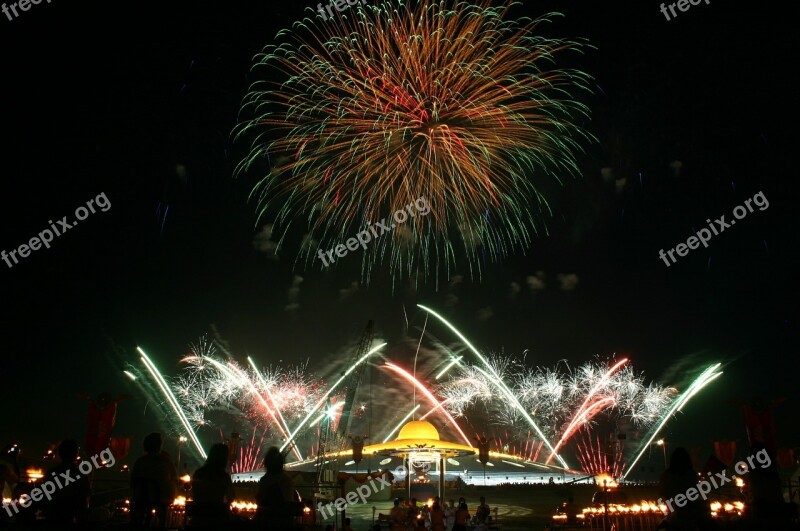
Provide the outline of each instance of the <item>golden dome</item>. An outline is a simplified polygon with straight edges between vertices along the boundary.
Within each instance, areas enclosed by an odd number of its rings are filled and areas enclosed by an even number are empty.
[[[398,436],[398,440],[409,439],[419,439],[440,440],[440,438],[437,430],[430,422],[419,420],[421,421],[411,421],[407,423],[401,428]]]

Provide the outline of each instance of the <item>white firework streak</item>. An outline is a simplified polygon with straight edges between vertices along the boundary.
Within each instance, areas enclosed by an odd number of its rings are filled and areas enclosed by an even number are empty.
[[[198,343],[191,345],[192,352],[182,360],[185,365],[184,372],[172,382],[172,386],[191,423],[196,427],[213,425],[207,416],[212,412],[222,412],[246,418],[254,427],[267,428],[271,426],[278,428],[279,433],[284,430],[283,422],[287,419],[294,420],[309,412],[321,394],[322,383],[313,379],[307,372],[305,365],[287,369],[272,367],[259,371],[252,367],[245,368],[232,361],[224,362],[216,358],[216,350],[211,342],[202,337]]]
[[[552,368],[520,369],[521,364],[518,360],[508,357],[493,356],[490,362],[498,374],[512,382],[511,387],[514,394],[550,437],[559,437],[589,395],[596,406],[588,408],[592,415],[578,420],[577,426],[591,424],[591,419],[600,413],[633,422],[637,426],[646,428],[662,416],[675,396],[675,389],[646,382],[643,373],[638,374],[629,366],[624,366],[608,377],[607,373],[615,360],[588,362],[572,370],[565,361]],[[478,368],[463,364],[448,381],[439,386],[438,394],[446,399],[446,407],[455,415],[464,416],[471,407],[480,404],[485,407],[490,416],[501,424],[514,426],[519,419],[519,413],[493,391],[493,387],[484,373]]]
[[[457,417],[463,417],[467,409],[479,402],[487,405],[494,404],[503,404],[498,410],[494,411],[495,415],[506,420],[517,420],[519,414],[513,406],[509,404],[497,393],[496,388],[486,371],[478,367],[470,365],[462,365],[457,376],[439,387],[438,394],[447,400],[447,409]],[[489,356],[488,362],[501,379],[506,380],[509,369],[515,365],[515,361],[510,358],[502,358],[495,356]]]

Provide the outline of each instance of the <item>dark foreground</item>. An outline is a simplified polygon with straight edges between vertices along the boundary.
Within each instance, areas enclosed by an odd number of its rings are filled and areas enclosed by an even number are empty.
[[[492,509],[497,509],[496,528],[502,531],[537,531],[549,529],[589,530],[604,529],[601,521],[596,521],[594,527],[587,522],[581,526],[561,527],[554,526],[553,515],[560,504],[572,497],[577,507],[588,507],[597,488],[587,485],[564,486],[560,485],[509,485],[511,486],[473,487],[448,491],[445,496],[445,500],[465,498],[471,508],[477,506],[479,498],[483,496]],[[371,531],[379,519],[380,513],[388,514],[393,504],[390,500],[351,505],[347,510],[347,516],[351,518],[353,531]],[[800,531],[800,525],[763,521],[756,523],[740,518],[726,520],[719,519],[709,531],[762,531]],[[628,521],[616,526],[616,530],[637,531],[655,531],[662,517],[654,515],[648,519],[638,519],[638,524]],[[626,489],[631,501],[656,499],[656,487],[635,487]],[[0,528],[19,531],[57,529],[43,525],[22,525],[0,521]],[[119,521],[108,521],[84,527],[80,529],[133,529],[130,525]],[[314,526],[304,527],[308,531],[324,530],[326,524],[334,524],[333,519],[327,519]],[[253,526],[242,522],[238,525],[232,525],[230,529],[257,529]],[[393,492],[393,496],[404,498],[405,492],[398,490]],[[180,524],[172,525],[169,529],[180,529]],[[388,525],[382,525],[382,531],[388,531]]]

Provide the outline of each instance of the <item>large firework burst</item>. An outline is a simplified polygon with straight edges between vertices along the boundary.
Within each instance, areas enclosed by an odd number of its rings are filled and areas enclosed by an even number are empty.
[[[210,413],[217,412],[237,418],[246,423],[270,429],[285,437],[286,420],[295,420],[308,412],[321,395],[322,381],[314,379],[307,370],[307,366],[255,368],[252,364],[248,367],[243,367],[231,360],[224,362],[217,359],[215,345],[204,337],[198,343],[191,345],[192,352],[184,358],[185,370],[173,382],[173,388],[187,416],[195,427],[213,426],[214,422],[209,417]]]
[[[491,360],[501,378],[510,380],[512,391],[526,410],[535,417],[548,435],[558,440],[559,447],[581,428],[591,424],[598,415],[610,416],[616,419],[627,420],[639,427],[647,427],[661,419],[676,394],[676,389],[645,382],[644,375],[635,373],[625,360],[612,364],[603,361],[586,363],[572,370],[565,362],[553,368],[524,369],[518,361],[495,356]],[[492,418],[502,425],[515,425],[519,412],[508,404],[501,396],[496,396],[490,381],[492,377],[478,367],[467,365],[461,367],[458,375],[439,387],[439,394],[445,398],[448,409],[458,416],[464,415],[474,405],[480,403],[486,406]]]
[[[590,76],[577,70],[556,68],[553,57],[566,50],[583,50],[585,42],[542,37],[539,26],[554,16],[516,20],[508,18],[512,3],[492,7],[484,0],[474,3],[450,1],[386,2],[354,7],[332,20],[306,18],[278,35],[279,41],[257,56],[253,73],[258,79],[244,100],[237,135],[249,135],[252,149],[238,167],[240,173],[266,160],[270,168],[254,189],[261,215],[275,216],[281,247],[292,223],[301,220],[315,245],[303,245],[299,255],[308,264],[320,250],[332,249],[371,223],[383,220],[424,196],[431,207],[430,215],[411,217],[388,236],[371,243],[363,253],[362,270],[366,279],[377,262],[387,259],[394,276],[453,270],[457,255],[466,257],[473,275],[480,275],[479,255],[497,259],[515,250],[525,250],[551,211],[541,187],[577,172],[576,159],[581,141],[589,137],[577,123],[588,115],[587,108],[575,100],[576,93],[588,90]]]

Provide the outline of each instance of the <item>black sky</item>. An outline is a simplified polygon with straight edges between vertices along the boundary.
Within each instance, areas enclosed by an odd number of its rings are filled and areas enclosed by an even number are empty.
[[[329,358],[357,337],[367,320],[374,319],[381,336],[396,346],[404,339],[404,307],[415,327],[425,320],[414,304],[428,304],[448,316],[485,352],[526,353],[529,364],[550,365],[563,358],[576,365],[597,355],[631,356],[635,367],[663,384],[679,384],[709,361],[725,361],[725,374],[668,427],[667,437],[679,444],[707,447],[712,439],[744,439],[744,425],[732,399],[789,397],[776,411],[781,445],[797,446],[798,363],[796,155],[798,144],[794,82],[796,34],[782,4],[705,2],[666,22],[656,2],[525,2],[512,12],[533,17],[556,9],[567,15],[546,28],[555,37],[586,37],[597,49],[571,61],[596,78],[595,94],[584,99],[594,116],[586,126],[599,140],[578,160],[583,174],[554,189],[550,234],[537,239],[525,255],[486,265],[482,279],[471,279],[464,269],[460,283],[392,288],[388,273],[378,273],[370,285],[358,285],[360,258],[352,256],[334,271],[294,270],[292,254],[275,260],[256,249],[255,205],[246,198],[257,176],[231,177],[244,148],[230,141],[253,55],[304,14],[305,2],[90,2],[54,0],[36,5],[11,22],[0,14],[2,169],[0,249],[13,249],[102,192],[112,204],[12,268],[0,262],[3,344],[2,425],[0,443],[16,441],[37,451],[48,441],[84,435],[85,404],[74,399],[75,392],[135,392],[120,372],[124,361],[136,362],[135,345],[141,345],[172,375],[188,343],[215,326],[239,354],[250,353],[263,364],[310,360],[310,368],[326,376],[341,370]],[[770,204],[667,269],[657,251],[671,248],[761,190]],[[140,436],[159,426],[141,396],[121,406],[116,433]],[[295,311],[286,310],[296,275],[301,276]],[[532,290],[526,279],[544,271],[544,290]],[[577,277],[575,289],[561,290],[558,274]]]

